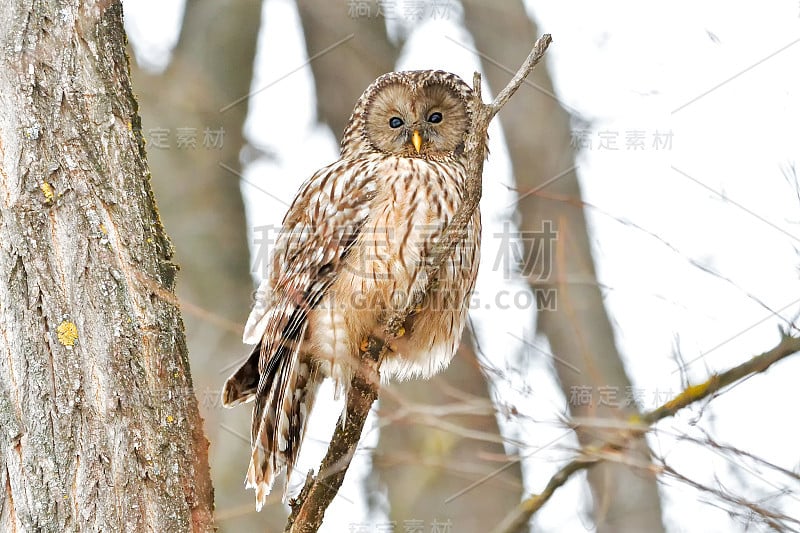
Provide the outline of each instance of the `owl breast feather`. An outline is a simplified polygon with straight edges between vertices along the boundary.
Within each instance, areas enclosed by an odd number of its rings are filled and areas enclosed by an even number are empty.
[[[309,316],[309,350],[340,383],[349,383],[349,370],[363,340],[369,335],[383,336],[383,322],[390,313],[408,307],[419,293],[427,288],[425,268],[431,258],[430,253],[463,199],[466,173],[462,164],[448,164],[421,159],[384,156],[384,160],[376,169],[376,193],[369,203],[368,213],[355,242],[349,250],[320,305]],[[390,343],[392,350],[384,360],[380,371],[384,378],[428,377],[447,366],[457,348],[466,319],[468,303],[477,272],[480,225],[480,214],[476,212],[465,239],[456,248],[450,260],[445,262],[435,290],[426,297],[421,308],[409,317],[403,335]]]

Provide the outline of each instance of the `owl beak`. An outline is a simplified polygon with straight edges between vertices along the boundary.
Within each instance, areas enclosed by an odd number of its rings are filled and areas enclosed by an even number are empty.
[[[422,142],[422,138],[418,130],[415,129],[412,134],[411,140],[414,147],[417,153],[419,153],[421,148]]]

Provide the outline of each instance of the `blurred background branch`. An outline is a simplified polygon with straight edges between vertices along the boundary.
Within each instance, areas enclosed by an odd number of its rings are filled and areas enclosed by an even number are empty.
[[[628,427],[616,430],[613,441],[581,448],[577,458],[560,468],[540,493],[525,498],[514,511],[492,530],[493,533],[516,533],[523,530],[533,515],[547,503],[556,491],[575,473],[602,463],[614,463],[630,468],[630,459],[620,457],[625,456],[633,443],[652,426],[664,418],[674,416],[682,409],[696,402],[714,397],[728,387],[769,369],[773,364],[800,351],[800,338],[789,336],[782,332],[781,342],[772,349],[722,373],[713,375],[703,383],[688,387],[678,395],[659,407],[629,420]],[[745,506],[753,513],[759,516],[764,523],[778,531],[792,530],[800,522],[782,513],[768,510],[739,497],[734,503]],[[680,475],[673,469],[665,465],[660,467],[652,466],[653,470],[665,471],[670,475],[701,490],[729,499],[719,491],[698,483],[690,478]],[[649,462],[644,464],[646,469],[652,467]]]

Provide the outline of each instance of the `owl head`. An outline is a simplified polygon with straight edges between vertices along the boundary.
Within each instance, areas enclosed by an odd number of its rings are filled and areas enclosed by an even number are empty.
[[[381,76],[367,88],[358,101],[342,139],[342,158],[363,156],[371,153],[432,159],[446,159],[460,155],[470,123],[470,106],[472,90],[463,80],[454,74],[442,71],[423,70],[386,73]]]

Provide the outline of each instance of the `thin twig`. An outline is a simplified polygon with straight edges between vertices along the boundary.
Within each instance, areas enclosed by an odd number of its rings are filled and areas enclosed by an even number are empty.
[[[356,448],[371,405],[378,396],[378,367],[385,350],[385,340],[370,336],[366,353],[362,355],[362,366],[353,376],[347,404],[343,413],[346,421],[338,423],[319,473],[316,477],[309,473],[302,491],[291,504],[292,509],[285,531],[293,533],[314,533],[320,527],[325,511],[338,491]],[[489,123],[540,61],[552,40],[548,33],[536,41],[530,54],[512,79],[491,104],[484,104],[481,98],[481,77],[476,71],[473,80],[473,97],[470,103],[471,125],[465,140],[465,150],[467,179],[465,200],[459,208],[431,252],[432,260],[425,270],[426,285],[417,298],[406,308],[390,316],[386,322],[384,338],[388,340],[396,338],[404,322],[428,291],[435,286],[439,269],[451,256],[456,246],[464,237],[482,194],[482,171],[487,149],[486,142]]]
[[[521,85],[534,68],[541,60],[552,40],[550,34],[546,34],[537,40],[528,56],[520,68],[512,79],[489,106],[495,114],[502,108]]]
[[[759,519],[771,530],[778,532],[787,531],[798,532],[800,527],[800,520],[795,516],[790,516],[775,508],[771,508],[767,505],[760,505],[758,501],[750,501],[744,498],[728,492],[721,485],[716,488],[699,482],[679,472],[665,463],[661,468],[664,476],[670,477],[703,493],[712,494],[730,507],[718,506],[733,517],[738,517],[748,521]],[[767,499],[774,504],[774,495]]]
[[[546,503],[559,487],[561,487],[574,473],[591,467],[599,462],[600,458],[584,458],[575,459],[564,466],[554,475],[551,478],[544,489],[540,494],[530,496],[521,502],[515,510],[511,514],[507,515],[504,519],[493,531],[498,533],[507,532],[516,532],[526,525],[531,516],[540,509]]]
[[[627,442],[638,439],[658,421],[674,415],[682,409],[694,403],[710,397],[728,386],[762,372],[778,361],[800,351],[800,338],[789,336],[782,332],[781,342],[774,348],[722,373],[713,375],[703,383],[689,387],[667,402],[655,409],[633,418],[628,421],[630,427],[627,432],[620,432]],[[587,449],[582,450],[579,456],[562,467],[550,480],[543,491],[524,499],[491,533],[514,533],[523,529],[531,518],[550,498],[559,487],[565,483],[572,474],[586,469],[604,460],[602,451],[614,451],[618,456],[620,449],[625,449],[625,443],[614,442],[599,447],[600,452]]]
[[[713,375],[703,383],[689,387],[667,403],[641,416],[642,424],[650,425],[664,418],[672,416],[681,409],[697,401],[708,397],[726,387],[746,377],[763,372],[776,362],[800,350],[800,338],[787,336],[782,333],[782,341],[773,349],[749,360],[720,374]]]

